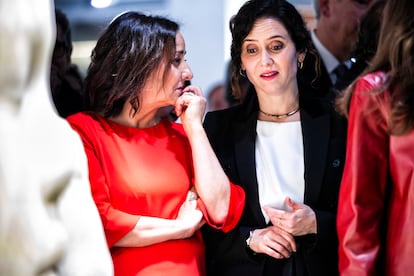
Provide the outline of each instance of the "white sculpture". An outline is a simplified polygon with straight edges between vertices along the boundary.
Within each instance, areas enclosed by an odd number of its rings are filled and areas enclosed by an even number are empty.
[[[80,139],[67,123],[57,115],[51,102],[49,87],[49,78],[51,55],[53,49],[55,25],[52,20],[54,15],[53,4],[50,0],[0,0],[0,275],[16,276],[45,275],[100,275],[113,275],[112,261],[106,243],[100,219],[92,199],[88,179],[87,161]]]

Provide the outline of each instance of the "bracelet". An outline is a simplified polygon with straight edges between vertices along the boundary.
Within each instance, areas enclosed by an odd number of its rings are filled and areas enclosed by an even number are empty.
[[[249,249],[251,249],[250,246],[250,245],[252,238],[254,230],[253,232],[253,230],[249,232],[249,236],[246,240],[246,244]]]

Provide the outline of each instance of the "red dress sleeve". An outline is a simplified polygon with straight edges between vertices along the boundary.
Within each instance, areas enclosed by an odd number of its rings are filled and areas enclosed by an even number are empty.
[[[111,195],[107,184],[105,180],[105,175],[101,166],[100,160],[98,160],[97,155],[94,149],[94,143],[93,139],[95,130],[93,129],[94,123],[92,118],[86,115],[79,113],[66,118],[74,130],[78,132],[83,142],[88,161],[91,192],[99,213],[105,232],[105,234],[109,249],[124,236],[134,228],[140,216],[127,213],[114,208],[111,202]]]
[[[389,139],[387,121],[389,94],[384,92],[373,91],[373,88],[381,87],[383,74],[377,73],[363,77],[357,81],[350,105],[346,158],[345,166],[340,190],[337,221],[337,227],[339,238],[339,268],[341,275],[376,275],[375,265],[378,260],[381,244],[380,229],[381,219],[384,214],[384,206],[386,191],[389,153]]]

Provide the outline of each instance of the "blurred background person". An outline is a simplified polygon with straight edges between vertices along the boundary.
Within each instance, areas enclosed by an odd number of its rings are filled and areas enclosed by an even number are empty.
[[[254,87],[241,104],[224,110],[206,113],[204,126],[214,150],[230,180],[241,185],[246,192],[246,203],[242,217],[236,228],[228,233],[221,233],[206,226],[202,227],[206,245],[208,275],[258,276],[263,275],[300,275],[329,276],[338,275],[338,245],[336,229],[337,199],[345,155],[346,123],[335,112],[330,102],[320,97],[309,97],[308,91],[298,86],[297,75],[308,56],[316,55],[309,33],[301,16],[291,3],[281,0],[253,0],[245,3],[231,21],[232,44],[231,48],[233,91],[237,97],[241,92],[238,78],[247,78]]]
[[[336,82],[334,86],[338,93],[345,88],[356,79],[369,64],[373,56],[375,55],[377,47],[381,21],[382,21],[383,8],[385,4],[385,0],[377,0],[371,7],[361,20],[360,26],[358,34],[358,38],[350,59],[350,68],[344,73],[343,77]]]
[[[50,1],[0,0],[0,95],[0,275],[22,276],[31,275],[84,275],[109,276],[113,274],[112,262],[107,248],[101,223],[92,199],[89,186],[86,157],[79,137],[62,118],[57,115],[50,100],[49,75],[54,36],[53,5]]]
[[[226,97],[224,85],[222,83],[218,83],[213,86],[207,93],[207,110],[210,111],[225,109],[225,108],[229,107],[229,104]]]
[[[72,44],[70,24],[65,14],[62,11],[55,9],[56,34],[56,38],[53,51],[50,75],[50,85],[53,102],[59,115],[64,118],[70,115],[83,110],[83,78],[77,66],[71,62],[71,57],[73,48]]]
[[[307,58],[304,63],[303,70],[298,74],[299,81],[309,93],[318,96],[326,96],[330,98],[335,97],[335,92],[332,88],[335,84],[351,66],[349,59],[351,55],[358,37],[359,22],[375,0],[313,0],[315,12],[316,25],[314,29],[310,31],[313,44],[317,51],[320,58],[316,60],[312,57]],[[320,69],[318,75],[315,74],[315,66]]]
[[[339,252],[339,266],[341,275],[382,275],[397,276],[414,275],[414,235],[412,230],[414,225],[414,89],[414,2],[410,0],[387,0],[384,8],[377,51],[369,66],[358,80],[345,91],[339,102],[342,112],[348,116],[348,131],[346,161],[339,199],[337,225],[340,243]]]

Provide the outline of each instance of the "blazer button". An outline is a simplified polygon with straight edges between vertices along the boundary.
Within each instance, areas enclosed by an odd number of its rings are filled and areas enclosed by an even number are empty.
[[[339,159],[336,159],[332,161],[332,165],[334,168],[338,168],[339,167],[341,162],[340,161]]]

